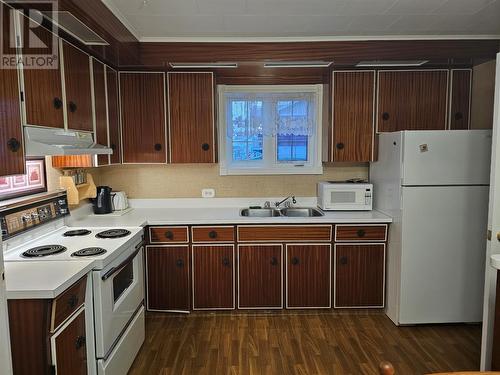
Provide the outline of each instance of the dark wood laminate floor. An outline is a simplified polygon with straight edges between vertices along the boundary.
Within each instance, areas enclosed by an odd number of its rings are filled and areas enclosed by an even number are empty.
[[[130,371],[130,375],[146,374],[177,375],[204,374],[208,375],[247,374],[279,375],[286,374],[308,375],[319,374],[377,374],[377,367],[380,361],[389,360],[395,365],[397,375],[408,375],[442,371],[477,370],[479,366],[481,327],[477,325],[441,325],[406,327],[396,327],[383,313],[370,311],[312,312],[294,312],[287,311],[267,313],[194,313],[190,315],[173,315],[158,313],[148,313],[146,327],[146,340]]]

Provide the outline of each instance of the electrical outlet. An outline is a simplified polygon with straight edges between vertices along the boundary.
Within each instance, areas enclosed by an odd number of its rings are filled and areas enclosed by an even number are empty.
[[[208,189],[202,189],[202,197],[205,198],[214,198],[215,196],[215,189],[211,189],[212,188]]]

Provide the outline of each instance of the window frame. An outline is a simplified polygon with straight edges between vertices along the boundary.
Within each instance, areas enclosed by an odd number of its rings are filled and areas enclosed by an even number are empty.
[[[217,85],[218,107],[218,144],[220,175],[265,175],[296,174],[300,175],[307,174],[323,174],[322,156],[323,116],[323,84],[307,84],[305,85]],[[274,156],[254,161],[232,161],[231,139],[227,136],[227,118],[225,94],[232,92],[255,94],[264,93],[312,93],[316,95],[315,112],[316,128],[313,136],[308,136],[308,162],[296,161],[278,161],[277,146],[278,136],[263,135],[263,154]]]

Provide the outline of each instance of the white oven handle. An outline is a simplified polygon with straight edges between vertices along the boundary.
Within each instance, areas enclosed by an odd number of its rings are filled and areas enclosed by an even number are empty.
[[[136,247],[134,253],[132,254],[125,260],[119,265],[117,267],[113,267],[108,271],[101,277],[102,281],[106,281],[108,279],[117,272],[121,270],[124,267],[133,259],[134,259],[139,252],[143,247],[145,241],[141,241]]]

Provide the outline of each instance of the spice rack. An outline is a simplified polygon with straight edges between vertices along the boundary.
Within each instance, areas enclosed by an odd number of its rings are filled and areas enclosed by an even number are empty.
[[[84,199],[95,198],[97,194],[97,190],[92,176],[89,172],[86,175],[86,183],[76,184],[72,176],[60,176],[60,186],[67,191],[68,205],[77,205]]]

